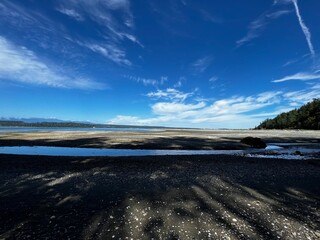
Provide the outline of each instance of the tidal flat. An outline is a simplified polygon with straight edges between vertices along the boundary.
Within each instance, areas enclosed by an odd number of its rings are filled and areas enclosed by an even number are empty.
[[[117,157],[62,157],[11,155],[0,154],[0,239],[168,239],[320,239],[320,159],[297,161],[291,161],[280,159],[262,159],[228,155]],[[18,133],[6,134],[0,137],[0,146],[47,146],[119,148],[123,147],[128,148],[152,149],[156,146],[161,149],[242,149],[247,147],[240,144],[240,139],[247,136],[259,137],[270,143],[319,144],[319,133],[312,131],[244,131],[171,130],[167,131],[142,133],[103,133],[99,132],[81,133],[44,132],[36,133]]]
[[[292,143],[305,145],[312,144],[320,145],[320,135],[319,131],[280,130],[212,130],[178,129],[173,129],[169,130],[164,130],[149,132],[121,132],[117,131],[113,132],[90,131],[90,132],[77,131],[73,132],[65,131],[35,132],[14,132],[3,133],[0,137],[0,146],[48,146],[67,147],[100,148],[131,149],[153,149],[198,150],[230,150],[245,149],[249,147],[240,143],[241,139],[248,136],[256,137],[260,138],[267,143]]]

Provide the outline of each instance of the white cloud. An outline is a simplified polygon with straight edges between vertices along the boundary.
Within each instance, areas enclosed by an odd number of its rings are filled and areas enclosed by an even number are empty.
[[[161,115],[174,115],[184,113],[192,110],[204,108],[206,104],[204,102],[200,102],[196,104],[174,103],[176,102],[160,102],[153,105],[152,106],[152,111],[154,114]]]
[[[110,120],[109,123],[126,124],[130,123],[131,124],[144,125],[155,125],[191,127],[202,127],[221,128],[225,127],[230,128],[246,128],[253,127],[258,124],[264,119],[266,115],[271,116],[268,112],[264,112],[261,116],[255,111],[265,109],[265,107],[275,105],[279,103],[279,98],[283,92],[266,92],[253,96],[238,96],[214,101],[210,104],[206,104],[204,101],[200,102],[187,103],[184,101],[174,101],[177,99],[168,97],[167,91],[160,91],[148,95],[149,97],[160,96],[162,101],[154,104],[151,107],[152,113],[156,116],[149,118],[142,118],[131,116],[124,116],[120,115],[115,118]],[[183,95],[188,95],[188,93],[179,92]],[[163,99],[168,100],[163,103]]]
[[[158,90],[155,92],[151,92],[146,95],[151,98],[167,100],[175,102],[182,102],[193,95],[194,95],[194,92],[189,93],[185,93],[175,89],[171,88],[167,88],[166,90]]]
[[[295,80],[305,81],[312,80],[320,79],[320,74],[310,73],[305,72],[301,72],[296,74],[287,76],[280,79],[278,79],[271,82],[275,82],[275,83],[288,81]]]
[[[256,96],[252,96],[246,97],[242,96],[238,97],[231,97],[233,98],[219,100],[215,102],[210,106],[206,109],[204,111],[202,115],[230,115],[246,113],[277,103],[278,101],[277,96],[281,93],[275,93],[270,92],[266,93],[262,93]]]
[[[194,71],[198,73],[203,73],[210,65],[212,61],[212,58],[210,57],[205,57],[203,58],[198,59],[193,63],[191,64],[193,65],[191,65]]]
[[[302,30],[305,36],[310,52],[312,56],[315,56],[315,53],[313,45],[311,39],[311,34],[308,28],[305,24],[300,13],[300,11],[298,5],[298,1],[296,0],[292,0],[292,2],[294,5],[296,12],[297,17]]]
[[[63,8],[59,9],[56,10],[63,14],[75,19],[78,21],[84,21],[84,19],[79,13],[72,9]]]
[[[91,89],[100,89],[105,88],[104,84],[93,81],[82,77],[78,77],[66,74],[66,72],[60,70],[59,68],[50,66],[42,61],[31,51],[24,47],[18,47],[9,42],[4,38],[0,36],[0,79],[13,81],[23,83],[38,85],[42,85],[59,88]]]
[[[147,126],[149,125],[153,126],[157,125],[161,126],[161,125],[169,122],[172,120],[174,120],[174,118],[166,116],[158,116],[154,118],[147,118],[145,119],[137,117],[130,116],[118,115],[118,116],[112,119],[107,122],[109,124],[119,124],[134,125],[138,125]]]

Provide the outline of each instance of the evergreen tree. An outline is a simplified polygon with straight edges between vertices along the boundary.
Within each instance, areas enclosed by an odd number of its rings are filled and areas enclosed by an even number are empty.
[[[266,119],[258,126],[254,129],[301,129],[320,130],[320,98],[316,99],[313,99],[313,101],[308,103],[297,109],[284,113],[279,114],[279,115],[272,119]]]

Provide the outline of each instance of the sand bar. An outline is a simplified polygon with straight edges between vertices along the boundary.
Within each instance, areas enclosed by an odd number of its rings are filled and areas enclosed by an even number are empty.
[[[223,150],[230,149],[234,150],[247,148],[248,147],[240,143],[241,139],[248,136],[258,137],[269,143],[315,143],[320,145],[320,132],[316,131],[278,130],[257,131],[247,130],[164,130],[166,131],[148,132],[61,132],[57,131],[51,132],[19,133],[8,133],[0,136],[0,146],[48,146],[71,147],[113,148],[126,149],[160,149],[211,150]]]

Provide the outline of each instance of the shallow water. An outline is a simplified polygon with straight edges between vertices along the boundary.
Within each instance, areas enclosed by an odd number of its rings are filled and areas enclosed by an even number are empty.
[[[81,148],[59,147],[31,146],[23,146],[19,147],[18,146],[14,147],[0,147],[0,153],[5,154],[33,155],[59,156],[141,156],[164,155],[197,155],[220,154],[232,154],[241,153],[243,150],[157,150],[135,149],[112,149],[90,148]]]
[[[264,149],[267,150],[278,150],[283,149],[283,147],[275,145],[269,145]]]
[[[317,145],[313,144],[308,145],[294,144],[287,143],[285,144],[280,144],[280,146],[274,145],[269,145],[265,150],[259,151],[246,152],[245,151],[244,156],[248,157],[263,158],[278,158],[290,160],[298,160],[315,159],[319,159],[320,153],[320,149],[318,143]]]
[[[266,149],[231,150],[160,150],[138,149],[112,149],[90,148],[53,147],[41,146],[24,146],[4,147],[0,147],[0,154],[34,155],[55,156],[105,156],[153,156],[176,155],[230,155],[263,158],[279,158],[291,160],[301,160],[314,158],[313,156],[320,153],[320,149],[314,149],[299,147],[285,148],[274,145],[269,145]],[[300,154],[296,154],[298,150]]]

